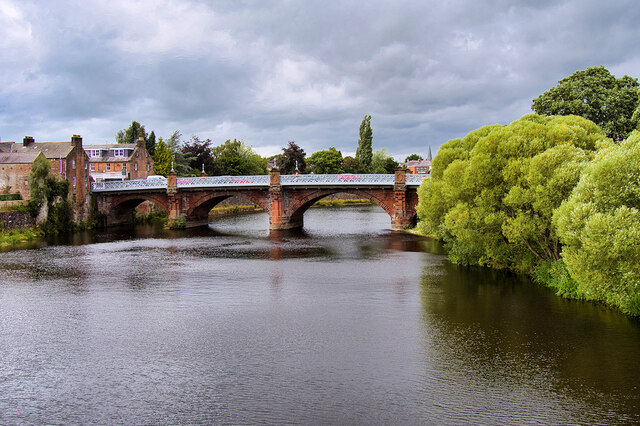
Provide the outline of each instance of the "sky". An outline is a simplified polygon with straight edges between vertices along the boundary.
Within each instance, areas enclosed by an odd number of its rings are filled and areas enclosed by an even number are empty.
[[[634,0],[485,1],[469,0],[317,1],[77,0],[0,0],[0,141],[21,141],[26,134],[40,141],[64,141],[79,133],[85,144],[115,143],[115,134],[135,120],[165,139],[178,129],[186,141],[194,135],[218,145],[229,139],[241,139],[262,156],[274,155],[293,140],[309,154],[333,146],[350,156],[355,152],[364,115],[372,115],[373,150],[386,148],[398,161],[415,152],[424,156],[430,146],[434,155],[440,145],[487,124],[507,124],[531,112],[531,101],[577,70],[603,65],[616,76],[640,77],[640,5]]]

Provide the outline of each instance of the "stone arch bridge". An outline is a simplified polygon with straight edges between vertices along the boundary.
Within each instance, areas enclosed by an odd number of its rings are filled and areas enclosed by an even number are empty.
[[[412,175],[399,168],[394,174],[282,175],[275,168],[269,175],[250,176],[178,177],[172,172],[167,179],[158,179],[100,182],[92,184],[92,191],[96,197],[96,209],[107,217],[107,225],[130,223],[133,219],[133,211],[142,202],[149,201],[168,213],[171,220],[186,219],[187,226],[207,224],[209,211],[218,203],[233,196],[240,196],[256,204],[270,215],[270,231],[303,227],[303,216],[306,210],[317,201],[335,193],[346,192],[368,199],[377,204],[390,215],[392,230],[400,230],[414,225],[416,216],[416,206],[418,202],[417,189],[425,175]]]

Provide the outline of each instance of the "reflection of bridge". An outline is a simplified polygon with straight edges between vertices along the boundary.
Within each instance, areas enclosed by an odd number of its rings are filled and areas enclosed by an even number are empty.
[[[418,202],[417,189],[425,175],[411,175],[400,169],[393,174],[285,175],[274,169],[269,175],[250,176],[178,177],[172,172],[167,179],[136,180],[93,183],[92,190],[96,197],[98,210],[107,216],[107,224],[126,223],[132,221],[134,209],[142,202],[149,201],[168,213],[171,220],[186,219],[188,226],[206,223],[209,211],[218,203],[232,196],[240,196],[256,204],[270,215],[270,230],[300,228],[303,224],[303,213],[320,198],[340,192],[347,192],[374,202],[385,210],[391,217],[392,230],[401,230],[415,223],[415,208]]]

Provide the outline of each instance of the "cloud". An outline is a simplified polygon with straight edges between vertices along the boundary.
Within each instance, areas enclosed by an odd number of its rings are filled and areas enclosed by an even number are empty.
[[[18,140],[30,133],[42,140],[68,139],[72,133],[81,133],[87,143],[104,143],[135,119],[164,137],[176,130],[220,143],[233,138],[243,139],[263,154],[274,153],[293,139],[309,153],[333,146],[345,152],[355,152],[360,122],[365,114],[373,115],[374,149],[385,147],[398,158],[427,150],[484,125],[510,122],[530,111],[531,100],[574,71],[601,64],[615,72],[638,77],[640,12],[632,0],[606,4],[591,0],[540,1],[522,4],[506,1],[473,2],[400,1],[394,2],[276,2],[140,0],[49,1],[45,6],[34,0],[0,0],[0,138]]]

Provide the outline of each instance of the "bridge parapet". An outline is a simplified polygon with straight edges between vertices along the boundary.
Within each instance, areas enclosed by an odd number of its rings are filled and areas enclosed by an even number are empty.
[[[393,186],[398,178],[393,174],[354,174],[345,173],[337,174],[279,175],[280,186],[360,186]],[[177,188],[185,188],[252,187],[268,187],[270,183],[270,175],[254,175],[252,176],[223,176],[201,177],[179,177],[176,181]],[[162,178],[156,179],[148,179],[96,182],[92,184],[92,192],[132,191],[152,189],[167,189],[169,180]],[[404,184],[411,186],[417,186],[430,175],[406,174]]]
[[[134,180],[112,181],[92,182],[92,192],[122,191],[129,191],[149,189],[166,189],[168,180],[164,178],[159,178],[155,179],[140,179]]]
[[[424,179],[425,179],[431,176],[427,174],[406,174],[405,177],[405,184],[414,186],[415,185],[420,185]]]
[[[344,173],[342,174],[320,174],[290,175],[280,175],[280,184],[284,186],[304,185],[310,186],[343,185],[394,185],[394,174],[356,174]]]
[[[177,187],[216,187],[239,186],[269,186],[269,175],[251,175],[249,176],[221,176],[199,177],[182,177],[177,179]]]

